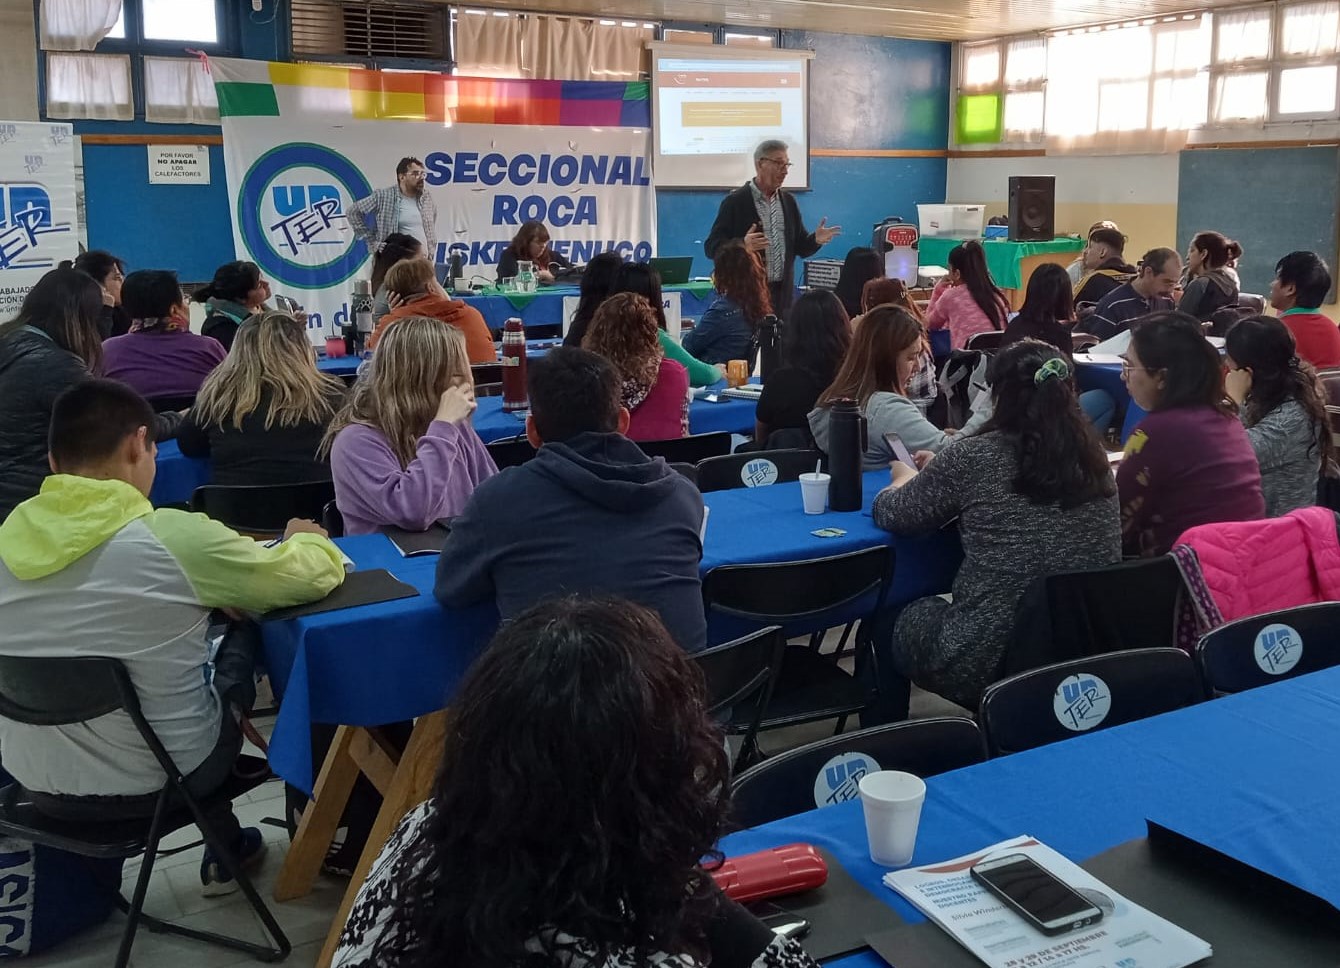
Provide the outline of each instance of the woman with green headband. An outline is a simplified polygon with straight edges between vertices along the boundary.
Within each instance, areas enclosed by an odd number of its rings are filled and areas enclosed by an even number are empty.
[[[959,441],[936,456],[917,454],[920,472],[894,462],[891,483],[874,501],[873,514],[878,526],[899,535],[927,534],[957,519],[965,556],[953,586],[952,604],[937,595],[912,602],[899,615],[891,639],[878,637],[881,715],[891,719],[904,715],[911,681],[975,712],[983,689],[997,678],[1002,656],[1013,636],[1016,605],[1033,579],[1057,572],[1099,568],[1121,560],[1121,540],[1116,488],[1102,444],[1077,402],[1070,366],[1054,345],[1026,338],[1001,349],[990,369],[993,414],[979,435]]]

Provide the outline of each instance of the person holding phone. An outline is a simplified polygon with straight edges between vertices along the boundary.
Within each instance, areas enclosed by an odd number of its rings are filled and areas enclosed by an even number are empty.
[[[441,520],[459,514],[477,485],[497,473],[496,465],[469,420],[476,407],[472,377],[461,332],[434,319],[410,316],[386,330],[374,364],[356,383],[351,396],[329,426],[320,451],[329,456],[337,503],[348,535],[368,534],[385,525],[420,532]]]
[[[900,536],[930,533],[957,519],[966,558],[954,581],[952,603],[936,595],[913,602],[898,617],[891,637],[876,638],[881,680],[878,716],[893,719],[905,717],[909,681],[970,710],[977,710],[982,690],[995,679],[1004,650],[1013,637],[1015,607],[1033,578],[1061,571],[1094,569],[1118,562],[1121,557],[1120,523],[1115,484],[1101,442],[1076,401],[1066,361],[1053,346],[1027,338],[1003,349],[996,357],[992,393],[993,412],[981,435],[958,442],[935,456],[921,455],[921,471],[893,462],[892,483],[875,498],[872,513],[877,526]]]

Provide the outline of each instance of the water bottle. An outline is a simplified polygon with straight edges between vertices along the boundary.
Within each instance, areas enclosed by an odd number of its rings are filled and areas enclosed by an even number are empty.
[[[759,349],[760,377],[762,382],[766,383],[769,373],[778,368],[780,362],[779,357],[782,332],[782,322],[776,315],[768,314],[759,322],[756,336]]]
[[[369,280],[355,279],[350,301],[350,314],[355,332],[355,347],[357,355],[361,355],[363,347],[374,330],[373,312],[374,300]]]
[[[449,280],[450,288],[453,293],[461,291],[462,287],[463,269],[463,261],[460,252],[453,252],[450,257],[449,267]]]
[[[832,511],[859,511],[863,503],[863,460],[867,439],[867,422],[854,399],[838,399],[831,405],[829,420],[828,441],[829,472],[831,476],[828,505]]]
[[[501,355],[502,382],[503,386],[503,404],[502,408],[504,412],[516,412],[528,410],[529,406],[526,385],[526,346],[523,322],[519,318],[513,317],[506,321],[503,332]]]
[[[533,261],[519,260],[516,277],[517,291],[523,293],[532,293],[536,291],[537,285],[537,279]]]

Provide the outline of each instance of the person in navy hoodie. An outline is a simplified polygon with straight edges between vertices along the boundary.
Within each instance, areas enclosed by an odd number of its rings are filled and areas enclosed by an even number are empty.
[[[531,362],[527,383],[531,410],[526,423],[527,438],[538,449],[535,458],[479,484],[461,514],[454,519],[438,564],[434,594],[445,606],[462,607],[494,599],[504,621],[542,600],[570,595],[615,595],[656,610],[677,643],[689,653],[705,648],[706,630],[699,571],[704,504],[696,486],[659,458],[648,457],[625,435],[630,413],[621,405],[619,377],[608,360],[584,349],[561,347]]]

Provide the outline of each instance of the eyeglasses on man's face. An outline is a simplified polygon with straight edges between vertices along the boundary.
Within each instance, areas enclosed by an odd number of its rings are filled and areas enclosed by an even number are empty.
[[[421,169],[411,169],[406,171],[404,176],[413,179],[423,179],[426,175],[426,169],[419,168]]]
[[[776,166],[785,171],[793,167],[793,164],[786,160],[782,159],[765,157],[761,160]]]

